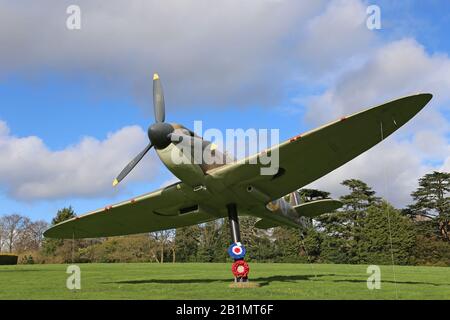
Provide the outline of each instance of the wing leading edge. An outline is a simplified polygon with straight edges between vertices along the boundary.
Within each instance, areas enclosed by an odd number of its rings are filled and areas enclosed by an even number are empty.
[[[220,185],[229,190],[235,195],[245,195],[249,183],[258,190],[275,200],[314,181],[344,164],[375,145],[398,129],[422,109],[432,98],[432,94],[418,94],[403,98],[357,113],[293,138],[269,149],[268,153],[278,148],[280,169],[278,174],[271,176],[260,176],[261,164],[251,164],[250,158],[260,157],[260,154],[208,171],[208,176],[215,181],[220,180]],[[219,217],[217,211],[205,208],[202,204],[204,199],[197,199],[190,188],[181,182],[157,191],[68,220],[52,227],[45,232],[44,236],[51,238],[92,238],[157,231],[202,223]]]
[[[142,233],[169,229],[206,222],[215,218],[187,193],[189,188],[186,188],[182,182],[170,186],[156,191],[115,205],[109,206],[75,218],[68,220],[56,225],[45,231],[44,236],[51,238],[64,238],[69,239],[105,237],[110,236]]]
[[[208,172],[213,178],[222,180],[224,185],[238,192],[249,184],[271,197],[272,200],[279,198],[316,180],[346,163],[369,149],[394,132],[407,122],[423,108],[432,98],[432,94],[417,94],[395,100],[340,119],[331,123],[292,138],[291,139],[273,147],[265,152],[272,152],[276,148],[279,153],[279,173],[273,176],[260,176],[261,163],[251,164],[255,157],[260,157],[261,153],[235,162],[226,166],[215,169]]]

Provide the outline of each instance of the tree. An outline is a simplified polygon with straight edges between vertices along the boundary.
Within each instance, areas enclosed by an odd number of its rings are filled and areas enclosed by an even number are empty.
[[[43,232],[47,229],[48,225],[45,221],[41,220],[33,222],[28,219],[24,222],[22,230],[18,236],[16,243],[16,249],[18,252],[31,251],[36,251],[41,247],[43,238]]]
[[[276,258],[278,261],[289,262],[307,262],[308,260],[306,253],[303,246],[301,234],[299,229],[290,228],[282,226],[274,228],[273,235],[275,239],[274,243],[277,253]]]
[[[304,255],[307,255],[308,258],[308,262],[315,262],[320,260],[322,252],[323,234],[317,230],[312,226],[308,228],[304,234],[302,246],[303,247]]]
[[[321,250],[322,234],[315,229],[313,219],[306,217],[302,217],[303,222],[307,224],[307,227],[303,228],[295,229],[283,227],[278,227],[274,229],[272,236],[275,240],[273,244],[270,242],[265,244],[266,246],[267,255],[272,259],[276,258],[288,262],[300,262],[315,261],[319,260]],[[303,203],[325,199],[329,199],[330,193],[322,190],[302,188],[297,191],[299,203]],[[294,204],[291,198],[292,193],[285,197],[285,200],[290,202],[292,206]]]
[[[54,258],[59,257],[53,262],[64,262],[62,263],[70,262],[75,255],[75,252],[79,247],[82,242],[81,240],[76,240],[50,239],[44,239],[42,246],[43,252],[45,255]],[[70,206],[65,208],[64,208],[57,211],[56,216],[52,219],[51,226],[55,225],[72,218],[77,217],[72,207]]]
[[[413,254],[414,258],[414,263],[417,265],[425,265],[450,266],[450,242],[446,241],[442,241],[441,238],[425,236],[417,232],[416,237],[416,243]]]
[[[165,230],[153,232],[149,234],[150,238],[153,239],[154,242],[158,244],[159,250],[159,258],[158,260],[158,255],[155,251],[153,247],[152,250],[152,254],[155,260],[159,263],[164,263],[164,259],[167,252],[164,250],[167,248],[172,249],[172,253],[174,257],[174,246],[170,244],[172,243],[170,242],[174,241],[175,234],[175,230],[173,229],[169,229],[171,230]]]
[[[138,234],[140,235],[135,235],[112,237],[105,239],[104,241],[95,243],[78,250],[76,260],[84,262],[92,262],[109,263],[122,262],[120,263],[129,262],[147,262],[154,259],[153,255],[154,249],[158,250],[159,246],[155,241],[146,234]]]
[[[3,222],[3,220],[1,216],[0,219],[0,252],[2,252],[4,245],[5,241],[5,237],[6,233],[4,229]]]
[[[224,220],[214,220],[200,225],[200,231],[201,229],[199,244],[198,257],[201,262],[211,262],[215,261],[217,251],[223,244],[219,242],[222,237],[222,235]]]
[[[55,225],[70,219],[76,217],[76,215],[72,207],[71,206],[58,210],[56,215],[52,220],[51,225]]]
[[[22,235],[26,227],[30,222],[29,218],[22,216],[18,214],[14,214],[10,215],[2,216],[1,220],[2,230],[4,240],[3,241],[9,252],[12,252],[15,246]]]
[[[346,179],[341,184],[349,188],[351,192],[350,194],[341,197],[340,199],[343,203],[345,209],[356,212],[366,209],[370,206],[376,204],[380,202],[380,198],[376,197],[374,192],[367,184],[360,180],[356,179]]]
[[[367,184],[360,180],[354,179],[343,180],[342,184],[350,189],[350,193],[339,198],[344,204],[342,210],[336,212],[331,214],[327,214],[317,217],[318,226],[323,232],[322,251],[322,255],[325,260],[335,263],[358,263],[360,256],[360,244],[362,231],[367,208],[371,206],[375,206],[380,204],[380,198],[375,196],[375,192]]]
[[[214,257],[213,262],[226,262],[229,257],[227,250],[230,244],[231,244],[229,219],[220,219],[218,222],[217,236],[214,247]]]
[[[177,229],[175,237],[175,245],[177,260],[180,262],[192,262],[196,261],[200,235],[201,231],[199,225],[194,225]]]
[[[450,173],[433,171],[433,173],[427,174],[419,179],[419,187],[411,195],[416,203],[409,206],[409,212],[414,217],[420,216],[430,219],[437,224],[437,229],[443,240],[450,241],[450,192]]]
[[[268,259],[272,259],[275,251],[271,242],[264,239],[268,236],[268,232],[266,230],[255,228],[255,225],[258,219],[253,216],[241,216],[240,219],[240,228],[242,240],[242,243],[245,247],[247,251],[246,259],[250,261],[260,261]],[[228,223],[227,228],[224,241],[225,240],[227,244],[231,243],[229,232],[230,234]],[[225,252],[226,248],[224,248],[222,252]]]
[[[37,249],[41,247],[44,239],[43,234],[48,228],[48,224],[47,222],[42,220],[37,220],[39,221],[33,222],[30,226],[30,228],[31,238],[34,244],[34,247]]]
[[[414,227],[410,220],[403,216],[401,213],[386,202],[383,202],[379,205],[369,207],[364,218],[364,223],[359,235],[360,241],[358,242],[359,248],[359,259],[358,263],[377,264],[391,264],[393,254],[394,264],[408,264],[412,262],[413,251],[415,246],[415,232]]]
[[[330,194],[329,192],[319,190],[315,189],[310,189],[305,188],[298,190],[298,192],[301,202],[309,202],[324,199],[328,199]]]
[[[313,218],[302,217],[307,224],[307,227],[301,230],[302,246],[301,254],[307,257],[309,262],[317,261],[320,259],[321,251],[321,246],[323,239],[322,234],[316,229]],[[330,193],[328,192],[316,189],[310,189],[305,188],[298,190],[298,192],[301,202],[305,203],[313,201],[321,200],[330,198]]]

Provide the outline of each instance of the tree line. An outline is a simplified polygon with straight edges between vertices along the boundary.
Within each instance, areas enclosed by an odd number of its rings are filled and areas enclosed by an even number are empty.
[[[344,205],[341,209],[309,220],[308,228],[300,229],[278,227],[267,230],[254,228],[257,217],[240,217],[242,238],[247,250],[246,260],[256,262],[276,262],[373,264],[434,265],[450,266],[450,172],[432,172],[419,178],[419,187],[411,194],[413,202],[405,208],[397,209],[380,197],[365,182],[355,179],[349,179],[342,182],[349,192],[340,198]],[[87,240],[70,240],[44,239],[41,234],[49,226],[43,221],[32,222],[29,218],[16,214],[0,217],[0,250],[4,252],[17,252],[20,256],[19,262],[26,263],[117,262],[224,262],[230,260],[226,250],[230,243],[229,228],[227,218],[198,225],[146,234]],[[302,202],[329,198],[329,192],[312,189],[299,189],[299,194]],[[50,225],[54,225],[76,216],[74,210],[70,207],[59,210]]]

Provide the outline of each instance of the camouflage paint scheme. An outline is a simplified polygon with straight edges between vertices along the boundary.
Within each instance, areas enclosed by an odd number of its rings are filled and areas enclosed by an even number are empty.
[[[305,217],[312,217],[340,207],[339,200],[323,200],[299,204],[294,193],[289,202],[284,200],[283,196],[289,194],[327,174],[369,149],[390,135],[407,122],[425,106],[432,98],[432,94],[417,94],[395,100],[373,108],[354,114],[292,138],[267,150],[268,153],[277,148],[279,153],[280,167],[277,174],[270,176],[259,175],[262,164],[252,164],[249,160],[261,157],[261,153],[221,166],[208,166],[201,164],[192,164],[177,165],[172,162],[170,154],[178,143],[171,143],[167,148],[157,151],[160,158],[170,171],[182,181],[175,184],[121,203],[106,207],[61,223],[47,230],[44,235],[51,238],[90,238],[141,233],[175,228],[202,223],[227,216],[226,204],[236,203],[239,215],[251,215],[261,218],[255,226],[261,228],[268,228],[279,225],[298,227],[304,224]],[[193,136],[192,132],[180,125],[175,130],[186,130]],[[206,148],[211,144],[207,141],[203,141]]]

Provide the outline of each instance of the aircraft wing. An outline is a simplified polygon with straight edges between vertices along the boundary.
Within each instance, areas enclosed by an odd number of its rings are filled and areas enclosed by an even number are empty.
[[[260,174],[260,167],[266,167],[260,163],[252,164],[255,159],[261,157],[260,153],[225,166],[213,169],[208,172],[212,178],[220,180],[226,188],[231,188],[238,193],[250,185],[269,197],[273,200],[281,197],[314,181],[341,166],[375,145],[398,129],[422,109],[432,98],[432,94],[418,94],[392,101],[376,107],[345,117],[326,125],[292,138],[267,150],[268,154],[279,151],[279,170],[277,174],[270,176],[264,176]]]
[[[141,233],[176,228],[189,225],[199,224],[216,218],[208,213],[195,201],[190,193],[190,188],[186,187],[182,182],[180,182],[151,193],[114,205],[103,208],[81,216],[65,221],[50,228],[44,234],[45,237],[54,238],[64,238],[68,239],[77,238],[91,238]]]
[[[355,114],[293,138],[269,149],[267,153],[279,152],[279,169],[277,175],[265,176],[260,174],[261,164],[252,164],[252,158],[259,158],[261,153],[245,159],[208,171],[208,176],[216,186],[221,186],[241,198],[239,204],[246,204],[251,200],[245,197],[246,188],[250,185],[274,200],[302,187],[332,171],[369,149],[401,127],[426,105],[433,96],[429,94],[419,94],[399,99]],[[175,228],[202,223],[227,215],[219,210],[207,208],[220,198],[212,198],[209,192],[195,192],[182,181],[157,191],[68,220],[52,227],[45,232],[44,236],[52,238],[90,238],[141,233]],[[235,201],[231,198],[223,201]]]

